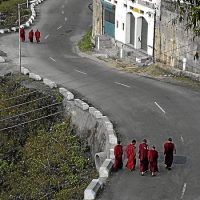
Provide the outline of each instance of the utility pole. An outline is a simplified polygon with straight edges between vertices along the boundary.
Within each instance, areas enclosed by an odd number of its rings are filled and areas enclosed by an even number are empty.
[[[19,45],[19,62],[20,74],[21,72],[21,46],[20,33],[20,23],[21,25],[20,16],[21,18],[20,13],[20,4],[18,4],[18,23],[19,29],[18,33]]]
[[[156,57],[155,50],[155,44],[156,30],[156,10],[155,8],[154,17],[154,27],[153,40],[153,62],[154,64],[156,60],[155,55]]]
[[[21,72],[21,46],[20,31],[21,22],[20,17],[21,19],[20,11],[21,7],[19,6],[26,4],[27,5],[27,9],[28,7],[29,1],[27,0],[27,2],[25,3],[18,4],[18,33],[19,47],[19,62],[20,74]]]

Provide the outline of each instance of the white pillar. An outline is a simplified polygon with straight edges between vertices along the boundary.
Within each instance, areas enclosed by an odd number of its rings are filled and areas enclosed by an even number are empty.
[[[123,44],[120,50],[120,58],[122,59],[124,55],[123,54]]]
[[[187,59],[185,58],[183,58],[183,69],[181,70],[185,71],[186,69],[186,65]]]
[[[140,16],[139,18],[135,18],[135,43],[134,47],[137,49],[141,49],[141,39],[142,25],[142,19]]]
[[[97,37],[97,49],[100,50],[100,39],[101,38]]]

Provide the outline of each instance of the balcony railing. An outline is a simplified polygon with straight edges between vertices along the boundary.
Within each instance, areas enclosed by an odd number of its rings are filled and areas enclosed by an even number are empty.
[[[139,4],[149,8],[154,9],[156,8],[155,4],[147,1],[139,0],[134,1]]]

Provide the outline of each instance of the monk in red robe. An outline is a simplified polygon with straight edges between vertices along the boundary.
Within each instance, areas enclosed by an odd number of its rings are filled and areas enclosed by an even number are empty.
[[[32,44],[33,42],[34,33],[32,29],[29,33],[29,39]]]
[[[151,148],[148,152],[148,154],[149,168],[152,176],[153,176],[156,174],[154,173],[158,171],[157,159],[158,161],[158,153],[156,149],[155,151],[155,147],[156,146],[152,145],[152,150]]]
[[[40,41],[41,34],[40,33],[38,30],[38,28],[36,32],[35,33],[35,37],[38,44]]]
[[[171,166],[173,162],[173,153],[177,153],[176,152],[175,144],[172,142],[172,138],[169,138],[167,142],[164,143],[164,149],[165,161],[166,169],[171,170]]]
[[[23,43],[25,40],[25,30],[22,26],[22,28],[20,28],[20,38]]]
[[[120,143],[122,142],[118,141],[118,143],[114,148],[114,154],[115,158],[114,165],[114,170],[117,171],[118,169],[122,169],[123,165],[122,158],[123,152],[123,148],[121,144]]]
[[[140,166],[140,170],[142,177],[144,174],[148,169],[148,149],[147,140],[145,139],[144,138],[143,143],[142,142],[139,146],[139,152]]]
[[[128,160],[127,161],[126,167],[130,170],[132,171],[135,170],[136,160],[136,148],[135,143],[136,145],[136,140],[132,140],[132,143],[128,144],[126,148],[126,155]]]

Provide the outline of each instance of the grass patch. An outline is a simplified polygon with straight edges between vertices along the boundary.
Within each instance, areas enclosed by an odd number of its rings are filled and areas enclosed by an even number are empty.
[[[161,76],[168,75],[171,73],[167,70],[162,68],[157,65],[149,65],[151,66],[143,67],[138,67],[133,70],[138,73],[143,73],[154,76],[158,77]]]
[[[135,64],[126,63],[118,61],[116,63],[116,67],[122,69],[123,71],[132,72],[140,74],[153,76],[156,77],[161,77],[167,75],[171,75],[171,74],[170,70],[166,69],[163,68],[156,64],[153,64],[149,66],[142,67],[134,65]]]
[[[183,83],[181,84],[187,87],[192,88],[198,91],[200,91],[200,82],[198,81],[193,80],[187,77],[181,76],[177,77],[174,77],[175,81],[176,79],[177,81]]]
[[[80,50],[84,52],[89,51],[92,49],[92,44],[91,40],[92,34],[92,30],[90,30],[87,32],[86,33],[80,41],[79,40],[78,46]]]

